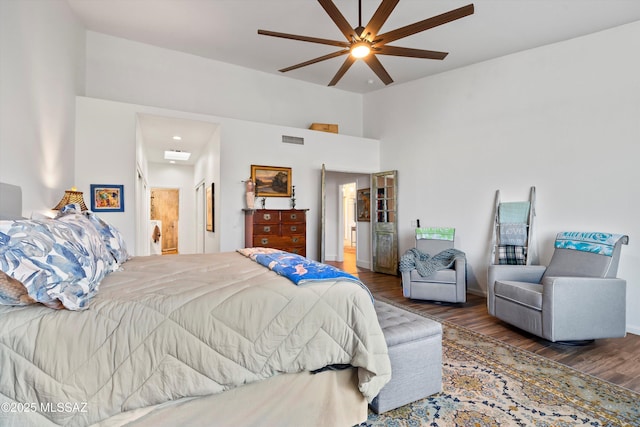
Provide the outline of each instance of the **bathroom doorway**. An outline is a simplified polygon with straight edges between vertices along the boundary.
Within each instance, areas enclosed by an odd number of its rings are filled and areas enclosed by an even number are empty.
[[[162,255],[178,254],[178,232],[179,210],[179,189],[156,188],[152,188],[150,199],[150,220],[161,220],[162,228],[161,232],[162,240],[161,238],[162,246],[161,251]]]

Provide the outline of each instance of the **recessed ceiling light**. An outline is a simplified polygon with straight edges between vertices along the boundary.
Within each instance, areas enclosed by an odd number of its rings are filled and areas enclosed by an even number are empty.
[[[177,140],[178,141],[182,139],[181,136],[177,135],[175,135],[171,138],[174,140]]]
[[[190,152],[175,150],[172,150],[168,151],[164,151],[164,159],[167,160],[180,160],[185,161],[189,159],[191,154]]]

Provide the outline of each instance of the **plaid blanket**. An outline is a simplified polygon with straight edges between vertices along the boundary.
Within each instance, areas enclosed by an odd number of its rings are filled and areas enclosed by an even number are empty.
[[[499,251],[498,256],[499,264],[504,265],[526,265],[526,250],[523,246],[509,245],[499,245]]]

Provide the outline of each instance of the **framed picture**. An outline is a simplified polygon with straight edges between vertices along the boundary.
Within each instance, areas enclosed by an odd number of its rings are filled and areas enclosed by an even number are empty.
[[[357,201],[356,205],[357,217],[357,221],[366,222],[370,222],[370,188],[357,190]]]
[[[292,181],[292,169],[285,167],[277,167],[267,166],[251,165],[251,179],[255,184],[255,197],[291,197]]]
[[[124,212],[124,190],[123,185],[112,185],[90,184],[91,211],[96,212]]]
[[[212,232],[214,231],[214,183],[212,183],[211,186],[206,188],[206,230]]]

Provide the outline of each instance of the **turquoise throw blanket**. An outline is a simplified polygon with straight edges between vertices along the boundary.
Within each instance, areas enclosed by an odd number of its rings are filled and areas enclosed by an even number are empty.
[[[509,223],[514,223],[527,224],[529,218],[530,202],[526,201],[520,202],[510,202],[500,203],[499,208],[499,220],[500,224]]]
[[[400,261],[399,270],[402,272],[407,272],[416,269],[421,277],[429,277],[437,271],[451,267],[454,263],[457,257],[465,258],[465,253],[456,249],[447,249],[433,256],[421,251],[416,248],[412,248],[403,254]]]
[[[624,244],[628,244],[628,236],[620,234],[605,233],[597,232],[561,232],[556,235],[555,248],[576,250],[608,256],[612,256],[616,244],[621,238]]]
[[[237,251],[254,261],[287,278],[295,284],[300,285],[316,282],[340,279],[350,281],[356,283],[366,290],[373,302],[372,295],[368,288],[356,277],[335,267],[312,260],[298,255],[283,251],[269,248],[244,248]]]

